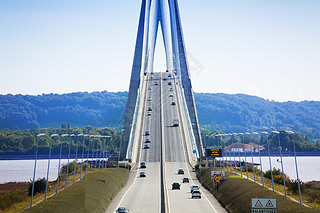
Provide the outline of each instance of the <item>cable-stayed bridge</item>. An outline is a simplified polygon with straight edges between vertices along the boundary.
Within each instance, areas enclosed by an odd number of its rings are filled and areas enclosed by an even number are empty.
[[[120,161],[128,161],[136,164],[133,170],[127,185],[112,203],[107,212],[113,212],[120,206],[124,206],[132,212],[226,212],[208,191],[202,190],[202,199],[191,200],[190,185],[200,185],[191,169],[193,165],[201,159],[204,155],[196,109],[190,77],[179,9],[178,0],[142,0],[137,36],[128,97],[120,147]],[[163,40],[166,58],[166,70],[154,70],[154,59],[157,36],[162,36]],[[180,190],[172,190],[172,185],[175,181],[180,184]],[[189,178],[190,182],[181,184],[184,177]],[[178,169],[184,169],[184,175],[178,174]],[[142,161],[146,164],[146,168],[140,166]],[[145,173],[147,177],[140,177],[141,172]]]
[[[122,135],[121,146],[121,153],[120,158],[132,161],[136,159],[136,155],[135,148],[138,142],[143,114],[144,103],[147,95],[147,90],[152,86],[147,82],[152,80],[154,73],[159,71],[153,71],[154,58],[154,54],[156,43],[156,39],[161,29],[166,56],[166,60],[167,74],[158,77],[162,79],[168,79],[176,81],[172,88],[176,85],[178,89],[182,111],[184,118],[188,142],[192,148],[193,152],[192,158],[196,161],[203,156],[203,150],[193,92],[188,67],[186,51],[183,36],[180,16],[179,11],[178,2],[174,0],[170,1],[154,0],[150,1],[142,1],[139,23],[130,83],[129,92]]]

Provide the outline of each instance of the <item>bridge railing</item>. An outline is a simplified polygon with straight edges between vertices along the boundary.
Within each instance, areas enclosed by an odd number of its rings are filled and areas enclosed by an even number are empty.
[[[183,88],[181,83],[182,82],[178,80],[178,85],[180,89],[180,93],[182,98],[182,102],[183,112],[186,119],[186,124],[187,126],[189,139],[192,152],[192,156],[194,161],[197,161],[198,157],[199,159],[199,154],[198,149],[196,143],[195,137],[193,131],[191,120],[189,115],[186,101]]]
[[[128,145],[126,156],[126,159],[131,160],[132,160],[133,148],[135,144],[135,136],[137,129],[138,118],[139,112],[141,105],[141,92],[145,91],[143,90],[145,82],[145,77],[143,76],[141,76],[141,82],[139,87],[137,91],[137,96],[135,108],[133,118],[132,120],[130,133]]]

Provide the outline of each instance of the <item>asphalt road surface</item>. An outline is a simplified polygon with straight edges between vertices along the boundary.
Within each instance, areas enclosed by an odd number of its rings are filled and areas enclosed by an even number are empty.
[[[185,145],[182,139],[181,124],[177,127],[172,127],[172,120],[177,119],[182,122],[178,112],[176,88],[172,77],[168,77],[169,73],[156,73],[148,75],[145,108],[143,118],[143,133],[148,130],[150,135],[142,134],[141,140],[140,159],[136,166],[131,172],[128,183],[112,202],[107,211],[107,213],[115,212],[119,206],[123,206],[127,208],[132,212],[137,212],[141,213],[148,212],[156,213],[161,211],[161,192],[160,173],[161,139],[161,126],[163,122],[163,134],[165,158],[165,176],[166,192],[168,203],[168,209],[170,213],[191,212],[226,212],[212,195],[204,189],[200,188],[202,195],[201,199],[191,199],[190,185],[200,185],[196,178],[194,173],[186,161],[185,152]],[[181,190],[172,190],[171,184],[176,181],[181,184]],[[182,177],[190,177],[190,183],[182,183]],[[147,168],[143,169],[139,168],[140,162],[146,162]],[[184,169],[185,175],[180,175],[177,174],[179,168]],[[146,174],[146,177],[140,177],[139,175],[143,170]],[[149,143],[145,142],[148,137],[151,142]],[[144,148],[145,144],[149,145],[148,149]],[[151,111],[151,116],[147,113]],[[147,110],[151,107],[152,111]],[[163,117],[161,121],[161,112]],[[172,97],[169,97],[171,93]]]

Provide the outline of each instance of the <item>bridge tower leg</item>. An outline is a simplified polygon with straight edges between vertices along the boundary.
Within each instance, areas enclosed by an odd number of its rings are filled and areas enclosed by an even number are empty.
[[[136,107],[138,92],[140,86],[141,80],[141,75],[143,75],[142,71],[143,55],[143,48],[145,36],[145,27],[146,5],[146,0],[142,0],[141,10],[140,15],[137,35],[133,63],[131,75],[129,90],[127,102],[125,114],[123,127],[120,143],[120,161],[126,158],[127,149],[130,136],[134,114]]]
[[[127,157],[128,149],[132,150],[133,142],[130,138],[132,134],[132,128],[134,128],[134,120],[135,114],[138,110],[139,106],[138,102],[141,86],[143,83],[143,78],[146,72],[152,72],[153,68],[153,60],[157,34],[159,23],[161,24],[162,34],[165,46],[167,64],[167,68],[177,72],[178,80],[182,86],[182,90],[185,106],[185,110],[188,116],[188,123],[192,132],[192,138],[194,137],[195,144],[199,157],[203,157],[204,153],[201,137],[195,102],[190,77],[184,41],[178,4],[177,0],[142,0],[135,50],[129,90],[120,146],[120,159],[122,160]]]

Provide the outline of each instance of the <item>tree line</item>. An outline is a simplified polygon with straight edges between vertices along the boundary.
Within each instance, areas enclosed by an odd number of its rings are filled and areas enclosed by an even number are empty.
[[[279,139],[282,148],[282,152],[294,152],[294,148],[293,144],[295,143],[296,152],[320,152],[320,142],[312,143],[308,135],[303,135],[299,133],[295,132],[291,134],[283,130],[278,130],[279,134],[270,134],[261,136],[247,135],[249,134],[239,135],[217,136],[220,134],[226,134],[222,131],[216,130],[211,131],[209,130],[202,130],[201,135],[204,146],[227,146],[233,143],[254,144],[262,146],[265,148],[264,152],[266,152],[268,145],[271,152],[279,152]]]
[[[45,94],[33,96],[31,95],[0,95],[0,129],[16,129],[14,130],[45,128],[59,128],[62,122],[68,123],[74,126],[84,127],[89,125],[101,128],[107,126],[116,129],[121,129],[123,122],[128,92],[111,92],[103,91],[101,92],[80,92],[64,94]],[[304,135],[308,135],[313,143],[320,140],[320,101],[284,102],[278,102],[266,100],[258,97],[241,94],[228,95],[230,94],[195,93],[195,100],[201,129],[216,130],[227,132],[263,131],[282,130],[293,130]]]
[[[89,149],[103,150],[107,144],[108,153],[113,153],[119,150],[120,136],[120,132],[110,128],[97,128],[90,126],[83,128],[76,127],[72,128],[67,126],[63,123],[61,128],[50,128],[31,130],[26,129],[24,130],[0,130],[0,155],[19,155],[23,154],[28,155],[33,155],[36,145],[38,145],[38,151],[39,155],[47,155],[50,147],[51,147],[53,155],[59,155],[61,145],[62,147],[62,154],[68,154],[70,145],[71,153],[75,153],[76,149],[80,150],[84,149],[86,151]],[[84,137],[83,134],[98,136],[108,136],[107,138],[91,137]],[[61,137],[64,134],[73,135],[76,137]],[[58,134],[60,137],[50,137],[54,134]],[[41,133],[46,135],[39,137],[36,136]],[[81,134],[83,136],[76,136]]]

